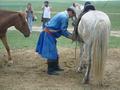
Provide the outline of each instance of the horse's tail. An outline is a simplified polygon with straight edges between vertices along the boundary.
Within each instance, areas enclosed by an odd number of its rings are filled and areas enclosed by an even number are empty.
[[[92,66],[93,64],[92,69],[93,77],[95,80],[97,84],[102,84],[103,80],[103,74],[105,61],[107,54],[108,41],[109,33],[109,24],[108,24],[103,20],[98,20],[100,21],[96,22],[96,24],[94,28],[93,35],[94,33],[93,37],[93,41],[92,54],[93,54],[92,57],[93,55],[92,60]]]

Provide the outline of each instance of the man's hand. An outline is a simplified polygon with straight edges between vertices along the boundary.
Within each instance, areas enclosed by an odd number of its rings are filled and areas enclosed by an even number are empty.
[[[84,41],[81,37],[81,36],[78,35],[77,37],[75,34],[75,33],[72,34],[67,37],[73,41],[78,41],[84,43]]]
[[[74,41],[78,40],[77,39],[75,35],[76,34],[71,34],[67,37],[70,39]]]

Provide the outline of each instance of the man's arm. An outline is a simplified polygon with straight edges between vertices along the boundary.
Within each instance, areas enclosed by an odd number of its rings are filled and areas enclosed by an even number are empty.
[[[68,20],[67,19],[63,19],[61,23],[62,23],[61,28],[62,32],[61,30],[62,35],[66,37],[67,38],[72,39],[70,40],[74,40],[72,33],[71,33],[67,30],[68,24]]]

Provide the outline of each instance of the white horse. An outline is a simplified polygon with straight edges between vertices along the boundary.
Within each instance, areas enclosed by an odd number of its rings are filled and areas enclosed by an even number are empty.
[[[82,69],[85,65],[84,66],[84,62],[83,58],[85,54],[88,57],[86,58],[88,63],[87,64],[87,65],[84,78],[83,81],[83,83],[89,83],[90,77],[91,75],[93,78],[93,79],[96,83],[101,85],[103,81],[103,78],[104,66],[107,54],[108,41],[109,37],[110,28],[111,24],[108,15],[103,12],[96,10],[92,10],[88,12],[83,15],[78,25],[78,35],[82,38],[84,42],[81,42],[80,49],[80,64],[78,70],[79,71],[83,70]]]

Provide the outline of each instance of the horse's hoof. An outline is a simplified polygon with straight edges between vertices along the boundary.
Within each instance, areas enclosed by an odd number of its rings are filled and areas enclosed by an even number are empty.
[[[89,84],[89,81],[85,81],[84,84]]]
[[[13,59],[10,57],[7,59],[11,61]]]
[[[99,82],[98,84],[97,82],[97,86],[103,87],[105,85],[101,82]]]
[[[78,67],[77,70],[78,73],[83,73],[83,71],[82,67]]]
[[[7,66],[9,66],[13,65],[13,60],[10,60],[7,62]]]
[[[83,79],[82,83],[85,84],[89,84],[89,80],[87,79]]]

